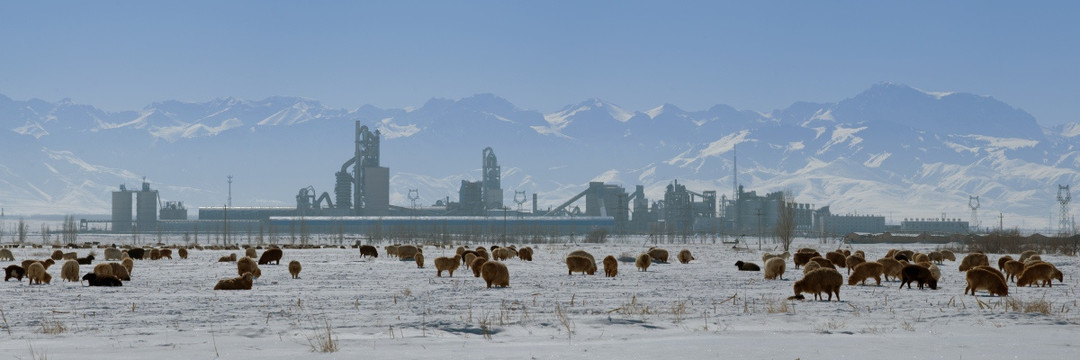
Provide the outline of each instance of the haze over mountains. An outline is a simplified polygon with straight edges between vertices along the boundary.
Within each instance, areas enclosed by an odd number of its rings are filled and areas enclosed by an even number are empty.
[[[664,186],[676,179],[694,191],[715,190],[730,197],[733,190],[733,147],[737,144],[739,183],[760,193],[789,189],[799,202],[831,206],[834,213],[884,214],[891,224],[907,217],[969,219],[968,196],[979,195],[982,226],[996,226],[1002,212],[1005,226],[1041,230],[1057,225],[1057,184],[1080,184],[1080,122],[1044,128],[1028,113],[985,95],[927,92],[900,84],[882,83],[835,103],[799,103],[766,113],[719,105],[691,112],[667,103],[651,109],[628,110],[594,98],[548,113],[522,109],[495,95],[482,94],[458,100],[436,99],[409,109],[384,109],[368,105],[352,110],[328,108],[315,100],[291,97],[274,97],[261,100],[226,98],[200,103],[162,101],[136,111],[110,112],[69,101],[14,100],[0,94],[0,203],[7,214],[109,213],[109,193],[122,184],[136,188],[144,175],[164,200],[184,200],[194,217],[198,206],[218,206],[228,201],[226,175],[233,175],[233,206],[293,206],[298,189],[312,184],[319,193],[332,190],[333,174],[352,156],[354,120],[382,132],[382,165],[391,168],[391,204],[409,206],[408,189],[417,188],[425,205],[446,197],[456,202],[460,179],[479,180],[482,148],[493,147],[502,167],[505,203],[514,206],[514,190],[539,193],[541,209],[559,204],[584,189],[588,181],[616,182],[631,190],[640,183],[651,200],[661,200]]]

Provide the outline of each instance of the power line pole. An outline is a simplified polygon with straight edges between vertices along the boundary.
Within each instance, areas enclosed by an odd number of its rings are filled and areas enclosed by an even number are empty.
[[[228,175],[227,177],[228,181],[228,198],[227,205],[231,207],[232,205],[231,186],[233,177],[232,175]]]

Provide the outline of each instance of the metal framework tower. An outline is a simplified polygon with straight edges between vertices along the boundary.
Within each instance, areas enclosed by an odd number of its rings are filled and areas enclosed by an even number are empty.
[[[1063,235],[1068,235],[1070,230],[1069,225],[1069,204],[1071,200],[1070,185],[1060,185],[1057,194],[1057,200],[1060,205],[1059,234]]]
[[[979,196],[969,196],[969,206],[971,210],[971,216],[970,223],[972,231],[973,232],[977,231],[979,224],[978,214],[978,210],[980,206]]]
[[[503,192],[501,188],[501,168],[498,164],[496,155],[491,147],[486,147],[482,152],[482,192],[481,197],[486,209],[499,209],[503,208]]]

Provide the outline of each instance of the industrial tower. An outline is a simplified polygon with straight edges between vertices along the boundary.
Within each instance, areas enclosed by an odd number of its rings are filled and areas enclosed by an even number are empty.
[[[974,232],[978,232],[977,231],[979,225],[978,221],[978,210],[980,206],[979,196],[969,196],[969,206],[971,210],[971,215],[970,224]]]
[[[1069,222],[1069,204],[1071,200],[1070,185],[1059,185],[1057,196],[1057,199],[1060,205],[1059,234],[1063,235],[1067,235],[1070,233]]]
[[[482,170],[481,198],[486,209],[503,209],[503,191],[501,188],[501,168],[498,164],[496,156],[491,147],[486,147],[482,152],[483,165]]]

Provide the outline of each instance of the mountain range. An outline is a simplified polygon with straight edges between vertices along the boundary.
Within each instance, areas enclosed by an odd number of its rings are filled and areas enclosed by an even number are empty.
[[[508,100],[487,93],[460,99],[432,99],[417,107],[386,109],[368,105],[351,110],[330,108],[315,100],[295,97],[273,97],[261,100],[225,98],[202,102],[162,101],[134,111],[110,112],[70,101],[15,100],[0,94],[0,201],[7,214],[108,214],[110,193],[122,184],[135,189],[145,178],[164,200],[185,201],[193,217],[198,206],[219,206],[229,201],[227,175],[234,175],[231,195],[234,206],[293,206],[298,189],[311,185],[319,192],[332,190],[335,172],[352,156],[354,121],[379,130],[382,136],[381,165],[391,168],[391,204],[409,206],[408,189],[418,189],[422,205],[446,198],[456,202],[460,180],[480,180],[481,150],[492,146],[502,167],[505,203],[514,207],[514,192],[538,193],[541,209],[556,205],[584,190],[590,180],[621,184],[632,192],[634,185],[644,185],[649,199],[662,200],[664,187],[675,180],[695,191],[714,190],[730,198],[734,190],[736,155],[738,183],[757,193],[788,191],[798,202],[830,207],[833,213],[883,214],[891,224],[906,218],[971,218],[970,196],[979,196],[979,223],[985,227],[999,224],[1044,232],[1058,225],[1058,186],[1080,183],[1080,122],[1043,128],[1032,115],[989,96],[925,91],[901,84],[881,83],[836,103],[799,102],[770,112],[739,110],[724,104],[689,112],[669,103],[645,110],[629,110],[599,99],[589,99],[549,113],[519,108]]]

